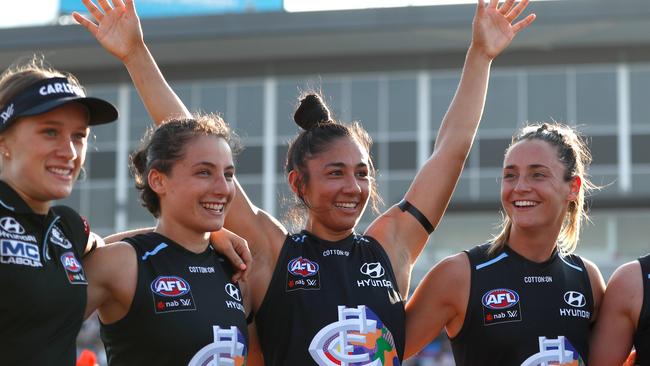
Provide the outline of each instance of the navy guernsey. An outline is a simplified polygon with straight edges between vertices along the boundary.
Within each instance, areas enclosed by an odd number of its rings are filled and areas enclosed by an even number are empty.
[[[373,364],[390,365],[400,365],[403,356],[405,332],[405,315],[404,306],[389,259],[381,245],[374,238],[354,234],[340,241],[330,242],[322,240],[307,231],[287,236],[280,254],[265,298],[256,316],[256,323],[266,366],[293,365],[331,365],[336,364],[359,365]]]
[[[114,323],[101,325],[101,336],[106,348],[109,366],[135,365],[184,365],[195,366],[212,364],[240,366],[244,364],[247,354],[247,328],[241,294],[238,286],[230,282],[231,270],[228,263],[209,246],[203,253],[194,253],[158,233],[151,232],[124,239],[136,250],[138,267],[136,291],[130,308],[125,317]]]
[[[588,346],[594,303],[589,277],[582,259],[575,255],[560,256],[556,251],[547,261],[540,263],[530,261],[516,253],[507,246],[493,255],[488,255],[489,244],[484,244],[467,251],[471,268],[471,280],[470,295],[463,327],[451,342],[457,366],[515,365],[532,366],[549,363],[561,365],[587,365]]]

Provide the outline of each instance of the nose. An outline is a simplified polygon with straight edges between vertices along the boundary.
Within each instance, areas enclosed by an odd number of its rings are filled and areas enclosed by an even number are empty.
[[[515,192],[526,192],[531,190],[530,185],[526,176],[520,176],[517,180],[514,189]]]
[[[361,192],[361,187],[355,175],[349,175],[345,177],[345,180],[343,190],[344,193],[349,193],[356,194]]]
[[[69,161],[75,160],[78,156],[78,152],[74,142],[70,139],[62,139],[57,150],[57,155],[62,157]]]
[[[234,186],[233,181],[228,179],[225,175],[221,174],[217,174],[213,183],[213,188],[212,186],[213,193],[219,196],[227,196],[231,195],[234,190]]]

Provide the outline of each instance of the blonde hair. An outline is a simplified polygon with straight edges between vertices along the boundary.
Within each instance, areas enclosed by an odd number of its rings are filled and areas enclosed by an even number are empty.
[[[582,137],[571,127],[558,123],[539,123],[526,126],[513,136],[510,144],[506,152],[514,145],[522,141],[540,140],[546,142],[557,149],[559,161],[565,166],[564,181],[569,182],[576,177],[579,177],[582,183],[575,201],[570,202],[557,241],[557,246],[561,255],[567,255],[574,252],[578,243],[582,222],[589,219],[584,205],[585,197],[590,191],[598,188],[588,179],[587,169],[591,162],[592,158],[587,146]],[[502,249],[506,244],[509,238],[512,226],[511,219],[504,213],[500,233],[492,240],[488,255],[493,255]]]

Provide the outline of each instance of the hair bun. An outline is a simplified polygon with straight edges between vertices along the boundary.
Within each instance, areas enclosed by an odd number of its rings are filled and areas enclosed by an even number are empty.
[[[294,120],[303,130],[308,130],[318,125],[316,124],[330,121],[330,111],[319,95],[313,93],[307,95],[301,99],[299,106],[294,114]]]

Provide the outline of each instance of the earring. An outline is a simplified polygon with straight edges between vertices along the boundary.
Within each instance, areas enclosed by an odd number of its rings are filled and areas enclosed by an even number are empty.
[[[9,158],[10,155],[9,152],[5,151],[6,152],[3,152],[4,157]]]

